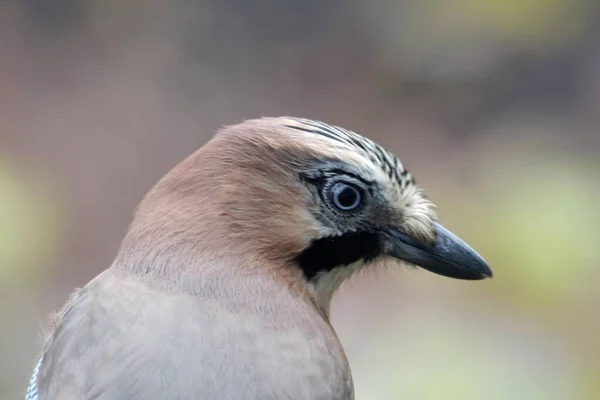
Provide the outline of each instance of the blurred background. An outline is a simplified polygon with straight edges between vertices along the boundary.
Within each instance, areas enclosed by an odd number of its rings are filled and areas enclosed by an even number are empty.
[[[81,286],[110,265],[139,200],[164,173],[210,138],[220,126],[259,116],[291,115],[323,120],[364,134],[398,154],[438,206],[443,222],[477,249],[492,265],[495,279],[476,283],[450,280],[422,271],[399,270],[364,273],[343,287],[333,302],[332,318],[352,365],[357,399],[600,399],[600,3],[593,0],[335,0],[331,1],[157,0],[6,0],[0,3],[0,355],[0,399],[22,399],[35,359],[40,322],[49,311],[60,307],[74,288]]]

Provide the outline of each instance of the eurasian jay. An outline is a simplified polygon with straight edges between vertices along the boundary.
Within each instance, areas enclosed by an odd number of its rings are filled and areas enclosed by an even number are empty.
[[[336,288],[356,271],[386,263],[416,265],[443,276],[474,281],[493,276],[485,261],[471,248],[439,223],[433,206],[398,159],[377,144],[349,130],[315,121],[288,117],[255,119],[221,129],[215,137],[163,177],[142,200],[112,266],[72,294],[65,306],[52,318],[26,398],[44,400],[81,399],[273,399],[354,399],[353,385],[348,361],[329,319],[329,303]]]

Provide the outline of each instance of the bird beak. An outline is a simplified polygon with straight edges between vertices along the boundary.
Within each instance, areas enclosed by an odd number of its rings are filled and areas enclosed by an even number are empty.
[[[432,244],[423,242],[410,237],[396,230],[389,232],[392,244],[389,254],[394,257],[414,264],[437,274],[453,278],[467,280],[477,280],[492,277],[492,272],[484,259],[473,249],[458,237],[438,223],[434,223],[436,234],[436,241]]]

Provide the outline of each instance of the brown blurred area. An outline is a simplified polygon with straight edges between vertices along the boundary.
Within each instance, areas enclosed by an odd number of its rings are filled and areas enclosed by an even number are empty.
[[[367,135],[397,154],[438,206],[444,223],[480,251],[494,269],[495,279],[478,283],[448,280],[419,270],[371,271],[343,286],[332,307],[333,322],[347,350],[359,399],[600,399],[600,262],[600,3],[590,0],[503,0],[305,1],[179,0],[169,2],[129,0],[10,0],[0,3],[0,347],[0,398],[22,398],[35,360],[40,322],[48,312],[61,306],[70,293],[110,265],[140,198],[164,173],[210,138],[220,126],[259,116],[291,115],[327,121]]]

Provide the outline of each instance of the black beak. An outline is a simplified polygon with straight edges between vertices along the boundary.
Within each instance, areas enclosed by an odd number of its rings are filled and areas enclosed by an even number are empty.
[[[467,280],[477,280],[492,277],[492,272],[484,259],[468,245],[458,237],[438,223],[434,223],[436,234],[436,242],[432,244],[421,242],[397,231],[390,232],[392,246],[389,255],[414,264],[437,274],[453,278]]]

